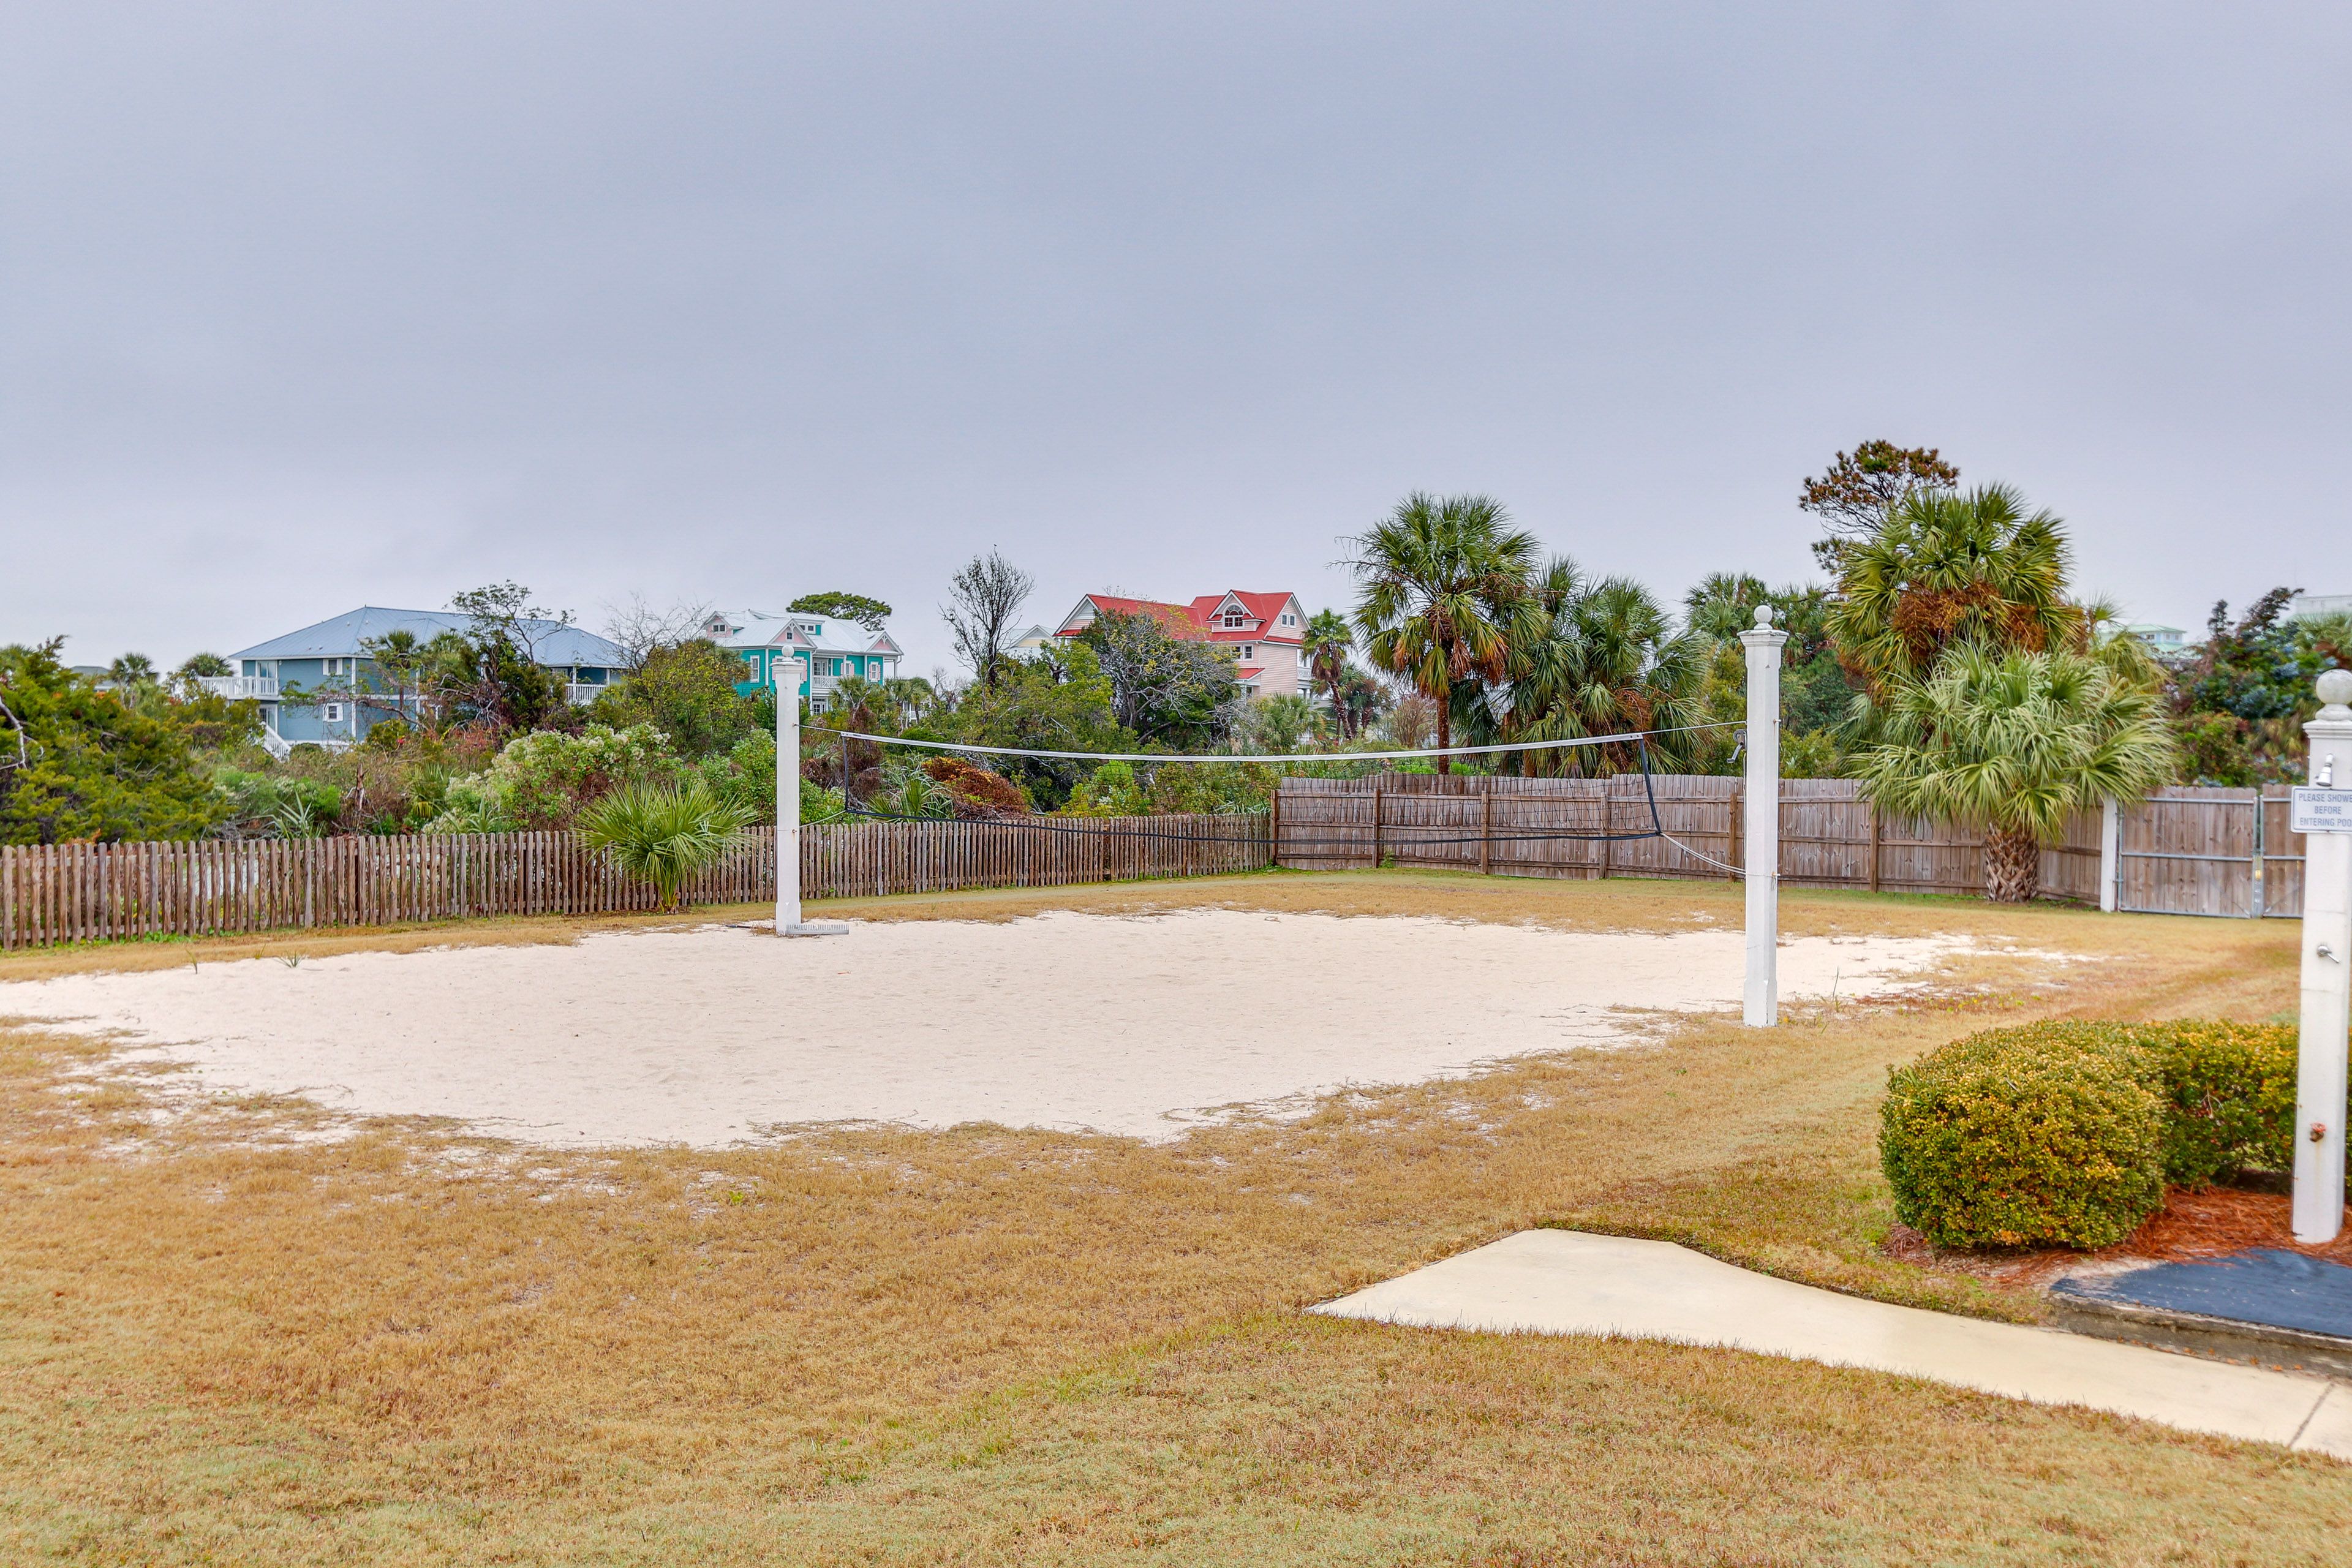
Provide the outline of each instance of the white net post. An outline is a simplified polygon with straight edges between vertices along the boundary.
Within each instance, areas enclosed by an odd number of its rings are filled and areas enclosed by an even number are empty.
[[[2298,1065],[2291,1220],[2294,1238],[2307,1245],[2333,1241],[2342,1230],[2345,1206],[2347,1032],[2352,1032],[2352,833],[2313,831],[2305,836],[2305,884],[2301,939]],[[2352,785],[2352,672],[2329,670],[2319,677],[2316,689],[2324,707],[2304,728],[2309,743],[2308,776],[2312,785],[2336,790]]]
[[[1739,635],[1747,662],[1747,692],[1744,846],[1746,965],[1742,1019],[1748,1027],[1773,1027],[1778,1022],[1777,953],[1777,901],[1780,847],[1780,692],[1781,651],[1788,635],[1771,627],[1769,605],[1757,608],[1755,628]]]
[[[800,779],[797,659],[788,648],[776,653],[771,667],[776,699],[776,889],[775,934],[782,938],[801,923],[799,795]]]

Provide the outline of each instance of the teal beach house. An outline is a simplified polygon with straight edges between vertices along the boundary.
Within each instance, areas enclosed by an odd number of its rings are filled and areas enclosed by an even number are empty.
[[[745,667],[736,689],[745,697],[776,687],[786,679],[811,710],[821,708],[836,686],[845,679],[877,681],[895,678],[903,653],[887,632],[869,632],[858,623],[822,615],[748,610],[713,612],[701,629],[714,644],[740,657]]]
[[[305,742],[337,750],[358,742],[376,724],[393,718],[416,721],[418,701],[369,656],[369,647],[395,630],[407,630],[420,646],[448,631],[465,635],[475,624],[469,616],[453,612],[362,607],[240,650],[232,657],[236,674],[203,679],[205,687],[230,699],[254,700],[260,706],[268,749],[280,755]],[[517,627],[534,662],[562,674],[570,701],[583,706],[626,674],[627,657],[618,646],[582,628],[552,621],[523,620]]]

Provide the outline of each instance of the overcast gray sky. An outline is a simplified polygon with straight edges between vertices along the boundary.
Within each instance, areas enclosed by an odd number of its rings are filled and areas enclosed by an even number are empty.
[[[935,608],[954,566],[992,544],[1035,574],[1040,620],[1092,589],[1181,598],[1229,587],[1297,590],[1310,609],[1346,600],[1337,543],[1412,488],[1492,492],[1552,547],[1675,596],[1706,571],[1808,572],[1799,482],[1861,438],[1939,446],[1970,480],[2009,479],[2071,521],[2083,586],[2180,626],[2278,584],[2352,592],[2339,475],[2352,399],[2352,10],[2339,5],[1264,5],[313,4],[16,3],[0,23],[0,641],[68,633],[73,660],[232,649],[363,603],[432,608],[461,588],[511,576],[593,625],[628,593],[771,607],[818,587],[887,597],[915,671],[949,658]]]

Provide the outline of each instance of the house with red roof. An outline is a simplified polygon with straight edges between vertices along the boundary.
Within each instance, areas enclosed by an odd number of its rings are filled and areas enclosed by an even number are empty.
[[[1262,593],[1229,590],[1182,603],[1154,601],[1108,595],[1087,595],[1064,619],[1054,635],[1058,638],[1075,638],[1103,612],[1154,616],[1174,636],[1232,647],[1236,658],[1236,678],[1247,696],[1303,695],[1307,689],[1301,653],[1307,617],[1296,595],[1286,592]]]

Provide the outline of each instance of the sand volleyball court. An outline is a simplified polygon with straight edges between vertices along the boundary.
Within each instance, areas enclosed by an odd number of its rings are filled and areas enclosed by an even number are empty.
[[[1241,1109],[1294,1114],[1331,1091],[1461,1075],[1510,1056],[1621,1042],[1640,1029],[1641,1011],[1737,1007],[1743,963],[1738,931],[1604,934],[1437,921],[1202,910],[1132,918],[1056,912],[1000,924],[958,921],[857,922],[843,936],[783,942],[741,928],[588,936],[574,945],[488,947],[233,963],[0,985],[0,1015],[123,1035],[124,1058],[177,1063],[202,1091],[298,1093],[341,1112],[464,1117],[488,1132],[558,1146],[735,1143],[784,1124],[858,1120],[940,1128],[978,1121],[1168,1139]],[[1880,991],[1969,944],[1961,938],[1805,938],[1782,945],[1781,988],[1788,997]]]

